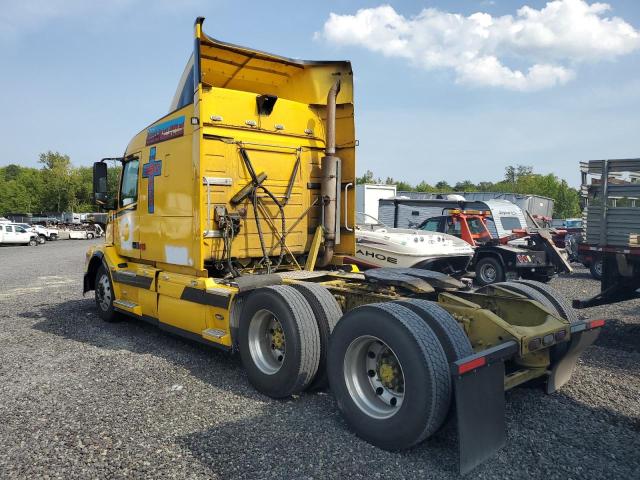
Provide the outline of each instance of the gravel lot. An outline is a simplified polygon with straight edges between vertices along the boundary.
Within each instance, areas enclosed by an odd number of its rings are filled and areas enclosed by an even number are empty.
[[[120,478],[130,476],[169,478],[457,478],[454,429],[448,428],[413,450],[399,454],[382,451],[354,437],[341,419],[329,393],[309,394],[286,401],[274,401],[252,390],[237,358],[172,336],[138,321],[104,324],[94,312],[93,296],[82,298],[81,288],[84,253],[90,241],[61,241],[38,247],[0,247],[0,478]],[[640,300],[580,312],[592,318],[612,318],[598,342],[585,353],[572,380],[561,392],[548,396],[535,388],[521,388],[507,393],[508,444],[497,456],[468,475],[473,478],[639,478],[640,464]],[[587,297],[599,288],[586,270],[578,269],[572,278],[555,279],[552,284],[570,298]]]

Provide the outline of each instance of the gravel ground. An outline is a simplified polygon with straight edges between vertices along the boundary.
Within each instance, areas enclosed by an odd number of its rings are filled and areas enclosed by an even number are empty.
[[[252,390],[237,358],[175,337],[138,321],[104,324],[94,312],[93,297],[83,298],[80,292],[84,253],[90,241],[62,241],[38,247],[0,247],[0,478],[118,478],[127,477],[176,478],[424,478],[441,479],[456,478],[455,430],[448,427],[414,450],[390,454],[361,441],[350,432],[338,414],[332,397],[328,393],[308,394],[286,401],[274,401]],[[508,445],[491,460],[473,471],[470,478],[622,478],[638,478],[640,467],[640,301],[634,301],[582,311],[581,316],[612,319],[596,344],[583,355],[571,383],[551,396],[535,388],[520,388],[507,393]],[[598,284],[579,268],[571,278],[558,278],[551,283],[569,298],[585,297],[597,291]]]

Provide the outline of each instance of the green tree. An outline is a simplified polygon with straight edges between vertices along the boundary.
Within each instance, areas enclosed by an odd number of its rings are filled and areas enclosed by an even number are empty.
[[[72,181],[72,166],[69,156],[56,152],[49,151],[40,155],[39,160],[48,183],[48,188],[45,192],[45,197],[43,198],[45,209],[53,211],[60,212],[71,209],[74,205],[75,186]]]
[[[477,190],[477,188],[475,184],[469,180],[464,180],[464,181],[456,183],[453,188],[456,191],[466,191],[468,192]]]
[[[441,180],[435,184],[435,189],[439,191],[448,191],[452,190],[451,184],[450,186],[447,181]]]
[[[376,183],[373,172],[371,170],[367,170],[363,176],[359,177],[356,178],[356,183],[359,184],[365,184]]]
[[[396,181],[395,184],[397,188],[397,191],[413,191],[415,190],[413,186],[407,182],[401,181]]]
[[[424,180],[422,181],[416,185],[415,190],[419,192],[434,192],[436,189],[425,181]]]

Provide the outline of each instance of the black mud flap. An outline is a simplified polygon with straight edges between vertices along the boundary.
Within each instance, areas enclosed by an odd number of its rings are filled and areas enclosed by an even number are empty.
[[[451,372],[456,404],[460,473],[465,474],[490,457],[506,443],[506,429],[504,387],[505,370],[504,361],[518,352],[518,344],[514,341],[509,341],[481,352],[461,359],[451,364]]]
[[[83,277],[83,297],[88,291],[92,290],[89,275],[88,273],[85,273]]]
[[[571,337],[567,351],[553,367],[547,381],[546,392],[549,394],[554,392],[568,382],[573,372],[579,357],[586,348],[595,342],[605,321],[603,320],[580,321],[571,325]]]

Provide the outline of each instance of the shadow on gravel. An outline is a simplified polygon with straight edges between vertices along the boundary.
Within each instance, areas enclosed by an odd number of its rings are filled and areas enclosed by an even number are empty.
[[[608,319],[606,325],[602,330],[595,344],[601,347],[630,352],[640,352],[640,324],[632,324],[616,319]]]
[[[305,395],[303,410],[295,402],[266,404],[259,414],[222,422],[216,426],[181,437],[176,440],[207,468],[222,478],[412,478],[447,479],[458,478],[458,459],[455,423],[451,422],[442,430],[419,446],[405,452],[387,452],[371,445],[355,436],[338,413],[334,401]],[[605,408],[593,408],[561,393],[547,396],[542,391],[524,388],[507,394],[507,424],[508,440],[504,447],[465,478],[547,478],[551,472],[553,478],[632,478],[639,464],[634,441],[639,424],[638,420]],[[593,445],[598,445],[597,459],[593,454]]]
[[[563,275],[559,278],[564,278],[569,279],[573,278],[580,279],[584,279],[593,280],[594,283],[599,283],[599,281],[594,278],[590,273],[588,270],[586,271],[575,271],[572,273],[567,275]]]
[[[284,404],[268,403],[260,414],[223,423],[214,427],[179,438],[178,442],[188,449],[195,458],[221,478],[417,478],[456,478],[458,471],[455,430],[450,424],[431,438],[411,450],[400,452],[388,452],[373,446],[353,434],[340,416],[332,399],[326,400],[326,395],[317,395],[304,397],[304,410],[298,408],[295,401]]]
[[[89,298],[49,305],[21,314],[26,319],[45,317],[32,326],[37,330],[103,349],[124,350],[143,355],[152,355],[185,369],[206,384],[258,401],[258,413],[241,411],[229,418],[222,417],[211,427],[176,438],[179,444],[205,466],[222,478],[378,477],[402,477],[457,478],[457,444],[454,426],[450,424],[426,442],[409,451],[397,453],[383,451],[357,438],[341,418],[330,395],[323,393],[301,396],[288,401],[271,400],[254,391],[247,381],[238,358],[170,335],[146,323],[130,320],[111,324],[103,322],[95,313],[93,300]],[[632,478],[639,462],[638,419],[625,416],[610,409],[589,407],[560,392],[547,396],[538,389],[518,389],[507,393],[508,442],[505,448],[473,473],[487,477],[515,478],[522,474],[521,466],[525,465],[530,476],[539,477],[552,472],[564,478],[576,478],[581,468],[587,468],[598,478]],[[616,342],[631,335],[623,323],[615,334]],[[613,464],[618,471],[609,477]]]
[[[241,366],[239,357],[168,333],[142,321],[126,318],[119,322],[112,323],[104,322],[96,313],[93,297],[80,300],[74,300],[54,305],[44,305],[40,310],[24,312],[19,315],[24,318],[45,318],[33,325],[34,329],[104,349],[125,350],[138,354],[152,355],[170,362],[189,371],[195,377],[212,386],[221,388],[249,398],[264,398],[250,387]]]

